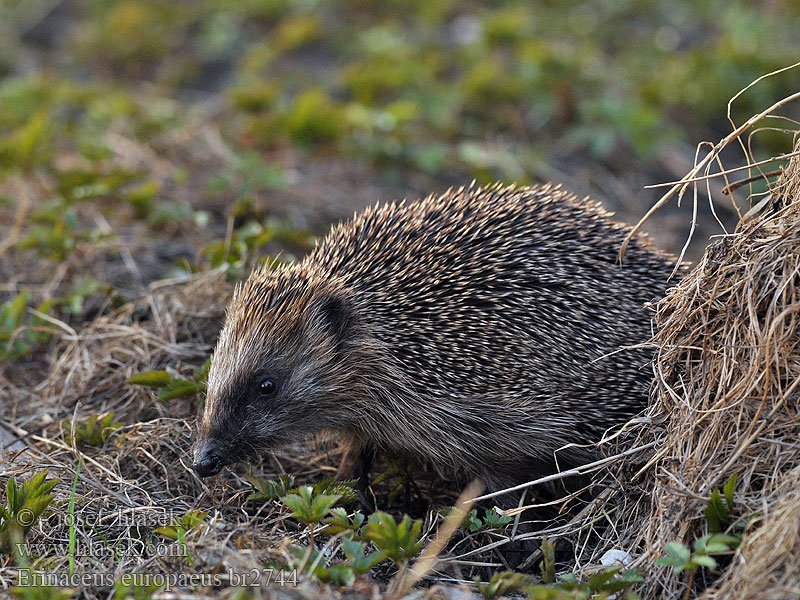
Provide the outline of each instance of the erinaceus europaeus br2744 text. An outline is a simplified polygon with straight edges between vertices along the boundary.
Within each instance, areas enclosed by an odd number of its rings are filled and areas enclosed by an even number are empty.
[[[592,450],[568,444],[588,444],[644,408],[650,379],[650,350],[629,348],[649,340],[651,319],[643,304],[663,295],[674,261],[639,237],[633,239],[621,266],[617,253],[630,228],[612,221],[598,204],[580,200],[554,186],[493,188],[465,187],[415,202],[401,202],[370,208],[335,227],[302,262],[274,269],[258,268],[236,289],[210,367],[207,398],[195,448],[194,467],[201,476],[215,475],[226,464],[319,430],[337,430],[351,445],[350,458],[370,448],[406,453],[441,470],[480,477],[494,489],[593,459]]]

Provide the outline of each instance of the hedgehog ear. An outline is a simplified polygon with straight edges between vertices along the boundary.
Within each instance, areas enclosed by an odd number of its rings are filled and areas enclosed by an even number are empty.
[[[343,338],[351,322],[351,311],[345,299],[338,295],[331,293],[327,293],[318,299],[318,312],[326,328],[337,338]]]

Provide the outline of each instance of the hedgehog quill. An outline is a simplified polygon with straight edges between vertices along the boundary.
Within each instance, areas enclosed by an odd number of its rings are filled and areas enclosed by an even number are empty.
[[[613,221],[599,204],[580,199],[556,187],[465,187],[417,201],[371,207],[335,227],[302,262],[274,269],[259,266],[234,292],[209,370],[207,399],[194,451],[194,468],[200,476],[216,475],[224,466],[320,430],[337,431],[349,446],[338,475],[365,478],[374,450],[406,453],[446,474],[459,473],[481,478],[489,489],[500,489],[596,459],[596,451],[589,447],[610,428],[625,422],[645,407],[649,387],[651,350],[636,347],[650,338],[650,319],[644,303],[663,296],[675,259],[635,236],[621,265],[617,253],[630,227]]]

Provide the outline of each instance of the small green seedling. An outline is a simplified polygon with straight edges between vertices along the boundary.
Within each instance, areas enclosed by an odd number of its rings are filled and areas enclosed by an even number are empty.
[[[555,545],[544,536],[542,540],[541,547],[543,558],[541,566],[541,574],[542,580],[546,583],[555,583]]]
[[[561,576],[557,582],[544,585],[534,585],[524,588],[529,598],[535,600],[585,600],[606,599],[612,597],[628,600],[633,600],[639,598],[629,588],[643,581],[643,572],[639,569],[631,569],[622,571],[622,567],[608,567],[599,572],[592,575],[586,581],[582,582],[572,573]]]
[[[271,480],[251,475],[246,477],[247,481],[253,486],[256,491],[250,494],[247,499],[249,501],[269,501],[282,496],[288,495],[297,489],[294,485],[295,479],[293,475],[283,474],[276,480]]]
[[[494,529],[500,529],[513,521],[513,517],[502,515],[492,508],[486,511],[482,520],[478,515],[477,509],[472,509],[468,514],[466,519],[468,530],[473,533]]]
[[[10,554],[16,549],[15,545],[24,541],[26,535],[50,504],[55,496],[50,491],[59,483],[57,479],[46,480],[46,471],[41,471],[19,486],[15,478],[10,476],[6,486],[6,492],[7,502],[5,506],[0,506],[0,553]]]
[[[374,566],[386,558],[382,552],[373,552],[367,553],[367,543],[344,538],[342,548],[347,560],[326,567],[324,557],[320,551],[311,547],[294,547],[290,549],[295,559],[290,562],[290,567],[303,570],[324,583],[332,583],[339,586],[351,587],[360,576],[366,573]]]
[[[303,486],[298,489],[296,493],[290,494],[280,498],[281,502],[292,510],[291,516],[305,524],[309,530],[311,547],[313,547],[315,526],[321,522],[326,516],[332,507],[341,497],[339,494],[315,494],[312,486]]]
[[[364,536],[371,541],[390,559],[401,568],[405,568],[408,562],[412,558],[420,551],[422,544],[420,537],[422,522],[418,520],[413,521],[406,515],[399,523],[389,514],[382,512],[377,512],[370,515],[364,530]]]
[[[256,490],[248,497],[248,501],[267,501],[291,494],[298,494],[300,488],[294,485],[296,479],[292,476],[284,474],[280,476],[278,480],[269,480],[251,475],[246,478]],[[311,489],[314,496],[322,494],[336,494],[340,496],[339,502],[347,504],[357,501],[357,494],[353,488],[355,481],[336,481],[332,478],[327,478],[315,484]]]
[[[336,507],[330,510],[330,516],[322,522],[326,526],[325,533],[331,535],[336,535],[342,533],[347,537],[358,537],[359,531],[363,524],[365,519],[364,515],[360,512],[355,512],[351,518],[343,507]]]
[[[196,510],[190,510],[179,519],[173,521],[170,525],[158,528],[153,531],[167,538],[174,540],[178,540],[186,533],[201,525],[205,524],[205,520],[208,514],[207,512]]]
[[[80,279],[69,291],[65,296],[54,299],[55,305],[59,306],[74,314],[79,314],[83,311],[85,300],[104,288],[103,284],[92,278],[86,277]]]
[[[30,290],[24,290],[0,307],[0,360],[15,361],[27,357],[31,352],[36,344],[43,342],[49,337],[52,326],[46,320],[34,315],[28,315],[28,307],[30,300]],[[56,300],[51,298],[36,307],[37,311],[44,314],[50,313]]]
[[[177,541],[182,551],[182,556],[186,557],[189,563],[193,565],[193,560],[188,551],[186,543],[186,533],[204,524],[208,513],[197,510],[191,510],[184,514],[180,520],[176,520],[168,526],[158,528],[153,531],[169,539]]]
[[[338,503],[349,504],[357,501],[358,497],[354,487],[356,480],[341,481],[337,481],[333,478],[327,478],[313,485],[313,491],[314,495],[324,494],[331,495],[339,495]]]
[[[734,496],[737,479],[737,475],[735,472],[725,484],[723,488],[723,496],[718,489],[714,489],[709,502],[706,508],[705,513],[709,533],[722,533],[727,530],[733,521],[734,505]]]
[[[292,555],[288,565],[290,569],[295,569],[300,573],[304,573],[311,576],[324,583],[334,583],[341,586],[350,586],[355,580],[355,576],[352,571],[348,574],[347,570],[339,568],[328,568],[323,553],[310,545],[308,546],[292,546],[288,549]]]
[[[734,522],[734,497],[738,474],[734,473],[723,486],[723,491],[721,495],[718,489],[714,489],[705,511],[707,534],[696,540],[692,549],[678,541],[668,543],[665,547],[666,556],[659,558],[655,563],[666,566],[671,566],[678,573],[688,574],[687,595],[691,591],[696,573],[700,567],[715,569],[719,565],[714,555],[731,554],[741,543],[744,526],[743,522]],[[733,533],[726,533],[733,529]]]
[[[722,534],[708,534],[695,541],[692,550],[680,542],[671,542],[665,545],[666,556],[658,559],[656,564],[671,566],[678,572],[684,571],[693,574],[700,566],[712,569],[717,568],[717,561],[710,555],[729,553],[736,549],[741,542],[740,537]]]
[[[385,558],[385,554],[382,551],[366,553],[367,544],[359,541],[343,538],[342,543],[342,548],[348,561],[348,564],[352,569],[356,575],[361,575],[366,573]]]
[[[94,415],[89,417],[85,420],[75,424],[75,435],[74,440],[76,445],[81,446],[102,447],[112,433],[124,425],[119,422],[114,422],[114,412],[112,411],[104,415]],[[73,441],[72,432],[72,424],[70,419],[66,419],[63,426],[67,434],[67,443],[71,445]]]
[[[211,359],[209,358],[202,366],[195,370],[192,379],[175,376],[165,371],[151,371],[135,374],[126,383],[157,388],[161,390],[155,398],[160,402],[181,398],[190,398],[206,392],[206,382]]]
[[[475,578],[477,588],[482,597],[486,600],[493,600],[509,593],[519,591],[532,584],[532,579],[528,576],[520,573],[508,572],[495,573],[488,582],[482,583],[479,578]]]
[[[18,586],[11,589],[13,595],[21,600],[68,600],[74,597],[75,591],[71,589],[63,588],[57,588],[50,586],[24,585],[26,586]]]

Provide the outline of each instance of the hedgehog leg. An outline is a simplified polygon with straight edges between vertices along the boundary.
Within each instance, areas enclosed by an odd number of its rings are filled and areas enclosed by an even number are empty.
[[[368,514],[374,512],[375,505],[369,485],[370,483],[369,472],[376,456],[376,450],[372,445],[353,439],[345,441],[345,451],[336,474],[336,481],[356,480],[355,487],[362,510]]]

